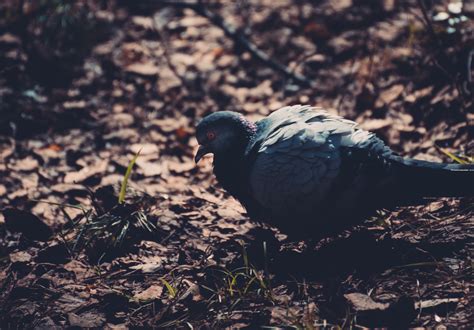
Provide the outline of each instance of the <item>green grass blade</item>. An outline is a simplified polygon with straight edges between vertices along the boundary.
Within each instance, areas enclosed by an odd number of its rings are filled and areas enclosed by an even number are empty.
[[[176,295],[176,290],[169,282],[162,278],[161,277],[161,282],[164,284],[168,291],[170,298],[174,298]]]
[[[128,180],[132,172],[133,167],[141,151],[141,148],[135,155],[128,165],[126,172],[123,179],[118,199],[118,203],[121,204],[125,201],[126,190],[128,182]]]
[[[450,158],[454,161],[460,164],[468,164],[468,161],[466,161],[460,158],[446,150],[440,147],[437,148],[444,154]]]

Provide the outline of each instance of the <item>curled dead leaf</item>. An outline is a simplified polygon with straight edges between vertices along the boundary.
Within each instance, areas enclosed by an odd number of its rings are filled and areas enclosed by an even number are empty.
[[[108,160],[99,160],[98,162],[92,165],[84,167],[80,170],[76,172],[70,172],[66,174],[64,179],[64,183],[75,183],[82,182],[89,178],[106,171],[108,164]]]
[[[387,105],[391,103],[396,99],[397,99],[404,89],[404,85],[400,84],[396,84],[380,93],[379,97],[376,102],[376,107],[378,108],[384,106],[382,105]]]
[[[161,297],[163,291],[163,287],[158,285],[151,285],[151,286],[144,290],[134,295],[134,300],[141,301],[150,301],[158,299]]]
[[[128,65],[125,69],[126,72],[128,72],[140,75],[147,76],[154,76],[158,74],[159,70],[158,66],[156,66],[153,62],[149,61],[148,62],[142,63],[135,63]]]
[[[357,311],[380,310],[385,310],[391,305],[387,303],[383,303],[375,302],[372,298],[365,294],[359,293],[352,293],[348,294],[343,295]]]
[[[27,157],[17,161],[13,164],[10,167],[15,170],[20,171],[24,171],[26,172],[35,170],[39,165],[38,161],[34,158],[30,156]]]

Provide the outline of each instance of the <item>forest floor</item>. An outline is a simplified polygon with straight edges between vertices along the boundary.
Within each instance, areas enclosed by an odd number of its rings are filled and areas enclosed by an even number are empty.
[[[401,155],[442,162],[472,162],[474,110],[474,6],[467,1],[438,1],[423,12],[419,1],[324,0],[314,7],[310,1],[282,0],[209,2],[197,8],[175,5],[156,5],[161,1],[79,1],[72,3],[56,0],[45,6],[9,0],[0,4],[0,164],[0,328],[149,326],[174,328],[283,326],[300,328],[366,326],[432,326],[473,327],[473,259],[474,215],[472,199],[428,199],[423,205],[383,211],[359,227],[323,241],[311,250],[302,242],[290,242],[275,229],[258,226],[249,220],[241,206],[216,184],[209,157],[196,165],[192,159],[197,146],[193,137],[195,124],[206,114],[220,110],[236,110],[255,120],[287,104],[313,104],[354,120],[375,133]],[[289,69],[286,75],[255,56],[240,36],[244,36],[266,54]],[[140,150],[129,181],[125,202],[118,204],[118,191],[129,163]],[[238,30],[226,34],[213,14]]]

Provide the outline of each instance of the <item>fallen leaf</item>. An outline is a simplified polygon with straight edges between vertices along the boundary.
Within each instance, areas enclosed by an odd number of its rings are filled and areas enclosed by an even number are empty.
[[[162,266],[162,258],[158,256],[153,256],[151,257],[147,257],[140,260],[143,263],[129,267],[130,269],[139,270],[143,273],[151,273],[155,272],[161,268]]]
[[[151,162],[143,159],[138,158],[136,161],[136,164],[142,174],[147,177],[157,176],[161,174],[162,172],[162,168],[159,164],[155,162]]]
[[[0,43],[11,44],[19,44],[21,43],[21,39],[18,37],[10,33],[5,33],[1,35],[0,36]]]
[[[440,299],[436,299],[428,300],[417,302],[415,304],[415,308],[418,309],[425,309],[435,307],[444,304],[457,303],[461,300],[458,298],[442,298]]]
[[[124,127],[131,126],[135,121],[133,115],[126,113],[115,113],[107,122],[108,126],[113,128],[120,127]]]
[[[204,26],[209,24],[209,22],[206,18],[196,15],[191,15],[193,16],[188,16],[184,17],[179,20],[179,25],[182,27],[195,27]]]
[[[12,165],[10,167],[15,170],[20,171],[32,171],[38,168],[39,163],[36,159],[30,156],[27,157],[17,161]]]
[[[66,109],[81,109],[86,107],[86,103],[84,100],[80,100],[78,101],[68,101],[63,103],[63,107]]]
[[[68,319],[70,326],[84,328],[95,328],[100,327],[104,324],[105,320],[105,316],[101,313],[90,311],[91,312],[86,312],[79,315],[72,313],[68,313]]]
[[[84,167],[80,170],[76,172],[70,172],[66,174],[64,179],[64,183],[75,183],[82,182],[89,178],[98,174],[103,173],[106,171],[108,164],[108,160],[99,160],[98,162],[92,165]]]
[[[153,28],[153,22],[152,18],[144,16],[133,16],[132,19],[132,23],[146,30],[152,30]]]
[[[388,308],[390,305],[389,303],[383,303],[375,302],[372,298],[365,294],[357,293],[351,293],[349,294],[345,294],[344,297],[349,301],[356,311],[380,310],[384,310]]]
[[[404,89],[404,85],[400,84],[397,84],[387,89],[380,93],[378,100],[376,102],[376,107],[382,107],[383,105],[387,105],[393,102],[402,93]]]
[[[139,136],[139,135],[136,130],[129,128],[125,128],[121,129],[115,130],[110,133],[103,136],[105,140],[109,140],[116,139],[123,140],[129,142],[133,141],[138,140]],[[132,122],[133,124],[133,119]]]
[[[125,71],[136,74],[146,76],[154,76],[158,74],[159,70],[158,66],[156,66],[153,62],[149,61],[148,62],[142,63],[135,63],[128,65],[125,69]]]
[[[376,131],[389,126],[393,123],[393,121],[389,119],[367,119],[362,122],[359,126],[361,128],[365,130],[372,131]]]
[[[167,164],[169,169],[171,172],[179,174],[190,171],[196,167],[194,163],[192,162],[184,162],[180,163],[176,162],[170,162]]]
[[[159,151],[159,149],[157,145],[155,144],[149,143],[146,143],[142,144],[134,144],[130,146],[130,150],[135,154],[137,154],[140,150],[140,154],[141,156],[153,154],[157,154]]]
[[[183,279],[183,282],[188,285],[188,289],[185,292],[180,298],[179,300],[181,301],[186,299],[186,298],[190,296],[192,297],[192,301],[197,302],[201,301],[205,298],[200,294],[200,289],[198,285],[186,279]]]
[[[155,300],[160,298],[163,291],[163,287],[158,285],[152,285],[143,291],[136,294],[135,294],[133,298],[138,301],[150,301]]]
[[[17,252],[9,254],[10,261],[13,263],[17,263],[15,262],[22,263],[27,263],[31,261],[32,259],[32,257],[28,252],[24,251],[21,251]]]
[[[91,268],[78,260],[71,260],[71,261],[67,263],[62,267],[66,270],[70,272],[74,273],[76,280],[80,280],[94,275],[94,271],[90,269]]]
[[[308,36],[312,38],[319,39],[325,39],[330,37],[331,33],[327,26],[319,23],[313,22],[309,22],[304,28],[304,33]]]
[[[158,89],[161,95],[163,95],[173,89],[178,88],[182,85],[181,81],[172,70],[169,67],[165,67],[159,70],[159,76]]]
[[[64,193],[72,191],[82,191],[86,192],[87,191],[85,187],[81,185],[77,184],[65,183],[61,183],[51,186],[51,190],[58,193]]]
[[[409,103],[413,103],[422,98],[427,96],[431,94],[433,89],[433,86],[429,86],[429,87],[424,88],[416,91],[406,96],[404,100]]]
[[[27,190],[37,188],[39,182],[39,178],[38,174],[34,173],[32,173],[28,175],[24,175],[21,179],[22,184],[23,188]]]

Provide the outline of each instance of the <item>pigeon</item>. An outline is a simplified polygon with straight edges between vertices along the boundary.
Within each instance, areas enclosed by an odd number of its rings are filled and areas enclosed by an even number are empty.
[[[302,237],[313,237],[337,233],[349,227],[360,223],[375,214],[377,210],[416,204],[429,197],[459,197],[474,196],[474,165],[446,164],[403,158],[394,152],[376,135],[362,129],[354,122],[329,113],[322,108],[305,105],[286,106],[255,122],[251,122],[238,112],[220,111],[208,115],[197,125],[196,136],[199,146],[195,158],[196,164],[205,154],[214,154],[213,171],[220,185],[239,201],[245,208],[250,218],[276,227],[289,236]]]

